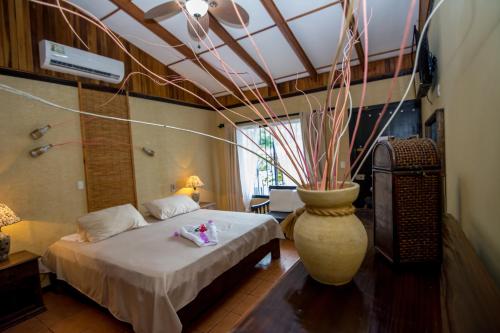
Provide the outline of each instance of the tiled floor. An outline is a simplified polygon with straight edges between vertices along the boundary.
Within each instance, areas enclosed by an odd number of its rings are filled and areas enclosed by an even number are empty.
[[[198,333],[204,333],[229,332],[246,313],[253,308],[258,301],[264,296],[281,277],[299,258],[292,241],[281,241],[281,259],[272,261],[269,254],[255,268],[254,272],[245,279],[237,289],[231,292],[223,299],[216,304],[196,322],[186,329],[187,332]],[[43,294],[47,311],[8,330],[4,333],[116,333],[133,332],[131,326],[116,319],[104,309],[83,298],[63,293],[56,293],[48,291]]]

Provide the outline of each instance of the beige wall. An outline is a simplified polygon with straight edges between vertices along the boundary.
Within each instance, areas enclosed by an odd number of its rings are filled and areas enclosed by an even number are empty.
[[[32,148],[48,143],[54,144],[81,140],[79,116],[54,109],[20,97],[0,91],[0,201],[13,209],[24,221],[1,229],[12,237],[12,252],[25,249],[42,255],[47,247],[62,236],[76,231],[75,220],[86,213],[86,191],[77,189],[77,181],[85,179],[82,152],[80,144],[70,144],[55,148],[35,159],[27,154]],[[170,184],[175,184],[180,193],[191,193],[186,189],[182,189],[188,176],[192,174],[198,174],[206,185],[202,190],[202,201],[214,200],[215,169],[213,159],[213,141],[196,135],[142,125],[132,125],[132,132],[138,203],[170,195]],[[129,98],[131,118],[168,124],[207,132],[216,132],[215,112],[136,98]],[[58,104],[78,109],[78,93],[77,88],[5,76],[0,76],[0,82],[45,98]],[[37,141],[32,140],[29,135],[32,130],[47,124],[55,125],[44,137]],[[154,149],[157,155],[151,159],[140,150],[144,146]]]
[[[500,153],[500,131],[498,127],[500,123],[500,60],[500,2],[489,0],[448,0],[440,9],[430,27],[429,35],[431,50],[437,57],[439,70],[438,79],[441,97],[437,97],[437,88],[429,94],[432,105],[423,99],[423,121],[437,108],[445,108],[446,172],[447,210],[459,220],[464,231],[498,283],[500,284]]]
[[[62,112],[26,99],[0,91],[0,201],[8,205],[24,220],[14,225],[2,228],[2,231],[12,236],[12,252],[24,249],[41,255],[49,245],[63,235],[75,232],[75,218],[84,214],[86,210],[85,191],[77,190],[76,181],[84,179],[83,159],[81,146],[75,143],[54,148],[47,153],[36,158],[29,157],[28,153],[32,148],[49,143],[56,144],[80,139],[80,124],[78,115]],[[0,76],[1,82],[46,98],[64,106],[78,108],[78,97],[76,88],[36,81]],[[35,142],[29,135],[32,130],[47,124],[55,125],[45,136]]]
[[[149,200],[160,198],[171,194],[169,185],[174,183],[179,193],[190,193],[189,189],[183,188],[188,177],[194,174],[199,176],[205,185],[200,189],[202,201],[214,201],[215,176],[213,150],[215,144],[213,140],[199,135],[164,128],[133,124],[132,130],[138,202],[142,211],[144,210],[141,204]],[[131,119],[153,122],[214,134],[216,128],[215,124],[216,112],[137,98],[129,98]],[[143,146],[153,149],[157,153],[153,158],[140,151]]]

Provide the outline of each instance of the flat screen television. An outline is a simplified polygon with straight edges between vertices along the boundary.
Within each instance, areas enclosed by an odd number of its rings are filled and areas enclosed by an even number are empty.
[[[415,51],[421,37],[423,39],[422,44],[418,61],[417,65],[417,69],[419,74],[420,79],[417,92],[417,98],[421,98],[426,96],[429,90],[433,83],[436,69],[437,65],[437,61],[436,57],[432,55],[429,48],[429,44],[427,34],[420,34],[416,26],[414,26],[414,31]]]

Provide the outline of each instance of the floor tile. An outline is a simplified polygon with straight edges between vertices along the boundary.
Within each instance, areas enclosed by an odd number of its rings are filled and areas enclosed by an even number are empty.
[[[35,317],[27,320],[15,326],[4,331],[2,332],[7,333],[23,333],[27,332],[34,333],[50,333],[50,330],[39,320]]]
[[[242,302],[231,311],[234,313],[240,315],[244,315],[254,308],[255,305],[259,302],[260,302],[261,298],[260,296],[252,295],[246,295]]]
[[[208,332],[211,333],[225,333],[230,332],[236,323],[240,320],[241,316],[237,315],[233,313],[230,313],[225,316],[223,320],[221,321]]]

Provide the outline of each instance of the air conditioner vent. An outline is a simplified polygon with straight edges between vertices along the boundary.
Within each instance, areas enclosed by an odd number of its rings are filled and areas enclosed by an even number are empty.
[[[52,59],[50,61],[50,65],[56,66],[69,69],[72,69],[91,74],[98,75],[104,77],[112,78],[116,80],[117,80],[121,77],[118,75],[109,73],[89,68],[77,65],[64,62]]]
[[[120,61],[75,48],[53,42],[46,40],[39,41],[40,57],[40,63],[42,68],[89,78],[114,83],[118,83],[122,81],[124,76],[124,63]]]

